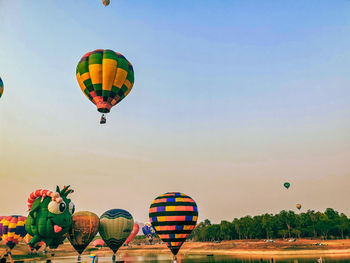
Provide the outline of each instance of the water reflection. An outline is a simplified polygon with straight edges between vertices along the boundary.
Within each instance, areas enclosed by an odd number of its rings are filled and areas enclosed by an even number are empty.
[[[311,258],[295,258],[283,259],[265,258],[239,258],[230,256],[216,255],[185,255],[178,259],[177,263],[317,263],[317,257]],[[173,263],[171,256],[167,254],[148,254],[144,255],[130,254],[124,254],[117,257],[117,262],[134,263],[138,262],[157,263]],[[350,262],[350,257],[344,258],[335,258],[325,257],[323,259],[323,263],[341,263]],[[68,263],[77,262],[76,257],[66,257],[64,258],[55,258],[51,259],[53,263]],[[99,257],[99,263],[107,262],[112,263],[111,257]],[[89,263],[89,257],[87,256],[82,256],[82,263]],[[41,263],[46,262],[46,260],[36,261],[31,260],[29,261],[24,261],[27,263]]]

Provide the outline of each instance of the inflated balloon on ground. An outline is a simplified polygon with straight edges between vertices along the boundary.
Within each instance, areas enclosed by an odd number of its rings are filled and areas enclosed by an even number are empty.
[[[102,214],[100,218],[100,225],[99,232],[102,238],[106,244],[114,253],[113,258],[115,258],[115,254],[118,250],[123,244],[130,235],[134,225],[134,221],[132,215],[128,212],[124,210],[120,209],[111,209]]]
[[[131,233],[125,242],[125,245],[128,245],[135,237],[138,234],[139,230],[139,225],[136,223],[134,223],[134,225],[133,229]]]
[[[160,238],[166,244],[173,254],[175,258],[181,247],[194,228],[196,224],[198,216],[198,210],[195,201],[190,197],[184,194],[177,192],[171,192],[158,196],[152,203],[149,210],[149,218],[157,233]]]
[[[156,235],[156,232],[154,228],[150,222],[146,222],[143,227],[142,230],[143,234],[147,237],[150,244],[152,244],[153,239]]]
[[[4,243],[10,250],[14,248],[25,236],[27,234],[25,229],[26,217],[22,216],[15,215],[11,216],[3,217],[1,221],[2,230],[1,231],[2,235],[2,239]]]
[[[68,185],[61,190],[57,185],[56,192],[52,192],[48,190],[38,190],[30,194],[28,201],[29,214],[25,226],[27,232],[33,237],[28,244],[32,247],[35,247],[38,242],[43,241],[51,248],[57,248],[63,241],[65,237],[64,236],[70,229],[72,221],[72,216],[75,208],[73,203],[66,197],[74,191],[70,189]]]
[[[98,232],[99,228],[99,219],[97,215],[91,212],[85,211],[79,211],[81,212],[74,213],[72,219],[72,225],[69,231],[68,238],[72,245],[79,254],[79,257],[85,249],[90,243],[94,238]]]

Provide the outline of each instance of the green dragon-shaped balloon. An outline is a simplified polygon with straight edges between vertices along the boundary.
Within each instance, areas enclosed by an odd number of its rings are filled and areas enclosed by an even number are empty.
[[[74,213],[75,207],[71,200],[66,197],[74,191],[67,186],[61,190],[57,185],[56,192],[52,192],[48,190],[36,190],[35,192],[31,193],[28,199],[28,204],[29,214],[26,221],[25,228],[27,232],[33,237],[28,244],[33,248],[39,241],[44,241],[48,247],[55,249],[61,244],[65,238],[65,234],[69,231],[72,223],[72,214]]]

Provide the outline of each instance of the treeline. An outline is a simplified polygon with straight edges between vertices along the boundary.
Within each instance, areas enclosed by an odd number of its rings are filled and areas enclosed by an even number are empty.
[[[195,241],[216,241],[240,239],[264,239],[287,238],[310,238],[333,239],[347,238],[350,234],[350,219],[344,214],[338,212],[328,207],[324,213],[309,210],[305,213],[296,214],[294,211],[286,211],[284,210],[277,214],[266,214],[252,217],[248,216],[240,218],[236,218],[231,222],[222,220],[220,224],[212,224],[208,219],[198,224],[189,237]]]

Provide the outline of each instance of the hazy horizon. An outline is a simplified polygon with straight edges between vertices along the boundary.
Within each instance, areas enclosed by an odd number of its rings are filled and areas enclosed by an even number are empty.
[[[188,0],[172,1],[111,0],[110,6],[104,7],[100,0],[52,1],[19,0],[14,1],[0,0],[0,76],[4,83],[4,92],[0,102],[0,215],[15,214],[27,214],[26,200],[31,192],[40,188],[54,190],[57,184],[61,186],[70,184],[75,191],[71,198],[78,211],[87,210],[100,215],[108,209],[117,208],[128,210],[138,222],[148,221],[148,210],[153,198],[168,191],[180,191],[190,196],[198,203],[199,221],[209,218],[212,222],[231,221],[236,217],[295,209],[296,202],[303,205],[302,212],[308,209],[324,211],[328,206],[350,216],[349,198],[350,170],[350,2],[345,0],[329,1],[231,1]],[[121,53],[134,65],[135,84],[130,94],[107,115],[107,125],[98,124],[100,115],[93,104],[82,94],[75,77],[76,64],[85,53],[99,48],[111,49]],[[284,181],[292,183],[289,191],[283,188]]]

